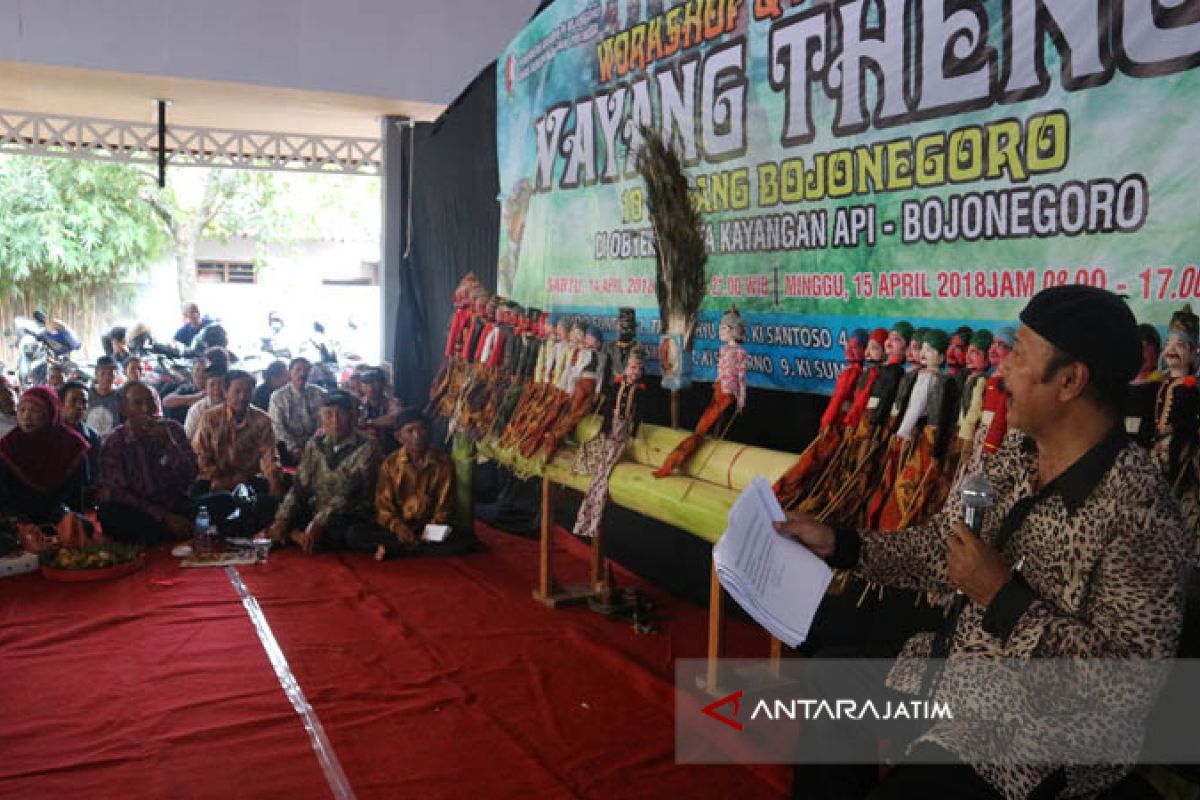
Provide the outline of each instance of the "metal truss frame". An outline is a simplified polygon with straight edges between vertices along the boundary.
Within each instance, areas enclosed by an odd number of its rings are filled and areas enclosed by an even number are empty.
[[[382,140],[373,139],[167,126],[166,133],[167,164],[171,166],[195,166],[302,172],[381,175],[383,147]],[[0,110],[0,153],[59,157],[131,163],[158,164],[158,128],[157,124]]]

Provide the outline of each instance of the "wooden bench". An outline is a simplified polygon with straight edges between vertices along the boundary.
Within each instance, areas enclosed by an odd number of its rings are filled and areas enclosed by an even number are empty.
[[[610,502],[681,529],[715,545],[726,529],[729,509],[750,481],[759,474],[773,482],[796,462],[797,454],[707,439],[683,468],[667,478],[657,479],[651,474],[690,432],[644,424],[626,448],[624,459],[612,469],[609,486]],[[572,472],[577,450],[570,441],[544,466],[529,462],[508,465],[542,477],[539,581],[532,595],[550,607],[585,601],[605,590],[601,535],[592,541],[589,584],[562,587],[554,579],[552,555],[555,485],[586,493],[593,477]],[[714,566],[710,571],[710,591],[706,689],[714,694],[719,692],[718,660],[724,655],[725,593],[719,583]],[[579,425],[572,438],[577,443],[594,435],[600,418],[591,416]],[[770,647],[771,670],[777,675],[782,644],[772,636]],[[504,464],[504,457],[492,453]]]

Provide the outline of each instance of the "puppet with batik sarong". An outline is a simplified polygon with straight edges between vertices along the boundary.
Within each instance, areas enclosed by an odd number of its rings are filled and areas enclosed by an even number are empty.
[[[644,373],[645,351],[639,344],[626,351],[623,372],[614,379],[613,391],[606,400],[603,424],[600,433],[580,448],[577,466],[594,477],[578,512],[573,532],[578,536],[589,538],[597,535],[607,500],[609,480],[612,470],[621,459],[630,439],[636,435],[638,422],[638,403],[646,387],[641,383]]]
[[[895,477],[890,485],[882,484],[870,507],[872,530],[902,530],[919,519],[932,492],[936,491],[947,435],[952,426],[956,401],[954,379],[942,369],[950,338],[943,330],[931,329],[926,332],[922,346],[922,368],[906,375],[899,392],[900,420],[889,447],[889,460],[894,458],[892,470]]]
[[[905,374],[906,354],[911,341],[915,335],[911,323],[900,321],[893,325],[884,342],[885,361],[871,386],[866,405],[860,417],[854,407],[847,415],[848,460],[846,477],[828,502],[815,512],[823,519],[835,524],[856,524],[871,496],[890,434],[892,414],[899,388]]]
[[[456,364],[461,365],[464,346],[463,331],[470,323],[472,314],[472,293],[479,285],[473,273],[468,273],[460,282],[454,293],[454,310],[449,324],[442,361],[438,372],[431,384],[430,394],[426,407],[427,413],[432,413],[437,409],[442,398],[452,382],[452,372]]]
[[[635,309],[631,307],[622,307],[618,309],[617,332],[617,338],[610,342],[605,343],[603,350],[607,359],[607,366],[605,378],[606,385],[624,374],[625,363],[629,355],[637,344],[637,322]]]
[[[544,435],[542,443],[547,461],[551,459],[563,441],[588,414],[592,413],[601,397],[601,381],[604,371],[606,359],[601,351],[601,333],[595,326],[589,326],[584,335],[581,349],[576,351],[573,365],[565,371],[562,387],[569,401],[564,412],[560,413],[554,423]],[[523,451],[523,455],[530,458],[536,451],[536,447],[528,452]]]
[[[692,434],[680,442],[659,468],[652,474],[657,478],[665,478],[690,458],[708,433],[714,429],[731,408],[735,417],[744,408],[746,397],[747,356],[742,344],[745,334],[744,321],[735,306],[730,306],[721,319],[719,334],[722,345],[718,355],[717,378],[713,385],[713,394],[710,403],[703,413]]]
[[[845,365],[835,383],[833,393],[822,416],[816,437],[800,455],[795,464],[776,481],[774,491],[781,505],[786,509],[797,507],[813,494],[831,467],[842,440],[844,428],[844,419],[854,401],[859,380],[863,373],[863,364],[869,337],[865,330],[857,329],[847,337],[844,354]]]
[[[1200,436],[1200,390],[1197,386],[1197,350],[1200,337],[1200,318],[1186,305],[1173,315],[1169,324],[1161,358],[1165,376],[1158,389],[1155,407],[1156,437],[1150,454],[1162,469],[1177,497],[1190,530],[1195,532],[1200,524],[1200,477],[1198,473],[1197,441]]]

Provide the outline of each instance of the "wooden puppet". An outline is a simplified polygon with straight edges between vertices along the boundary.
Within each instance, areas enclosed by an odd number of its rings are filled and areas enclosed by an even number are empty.
[[[743,319],[735,306],[730,306],[723,316],[720,324],[719,335],[722,345],[718,355],[717,378],[713,385],[713,396],[692,434],[680,442],[659,468],[653,474],[657,479],[667,476],[690,458],[706,436],[722,418],[727,410],[733,407],[735,415],[741,412],[745,405],[747,361],[746,353],[742,345],[745,334],[745,327]]]

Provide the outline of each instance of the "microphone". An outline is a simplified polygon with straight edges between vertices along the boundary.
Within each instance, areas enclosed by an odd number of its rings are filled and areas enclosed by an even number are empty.
[[[967,477],[961,485],[960,494],[964,508],[964,522],[971,531],[977,535],[981,534],[984,512],[995,503],[995,491],[985,474],[977,473]]]

